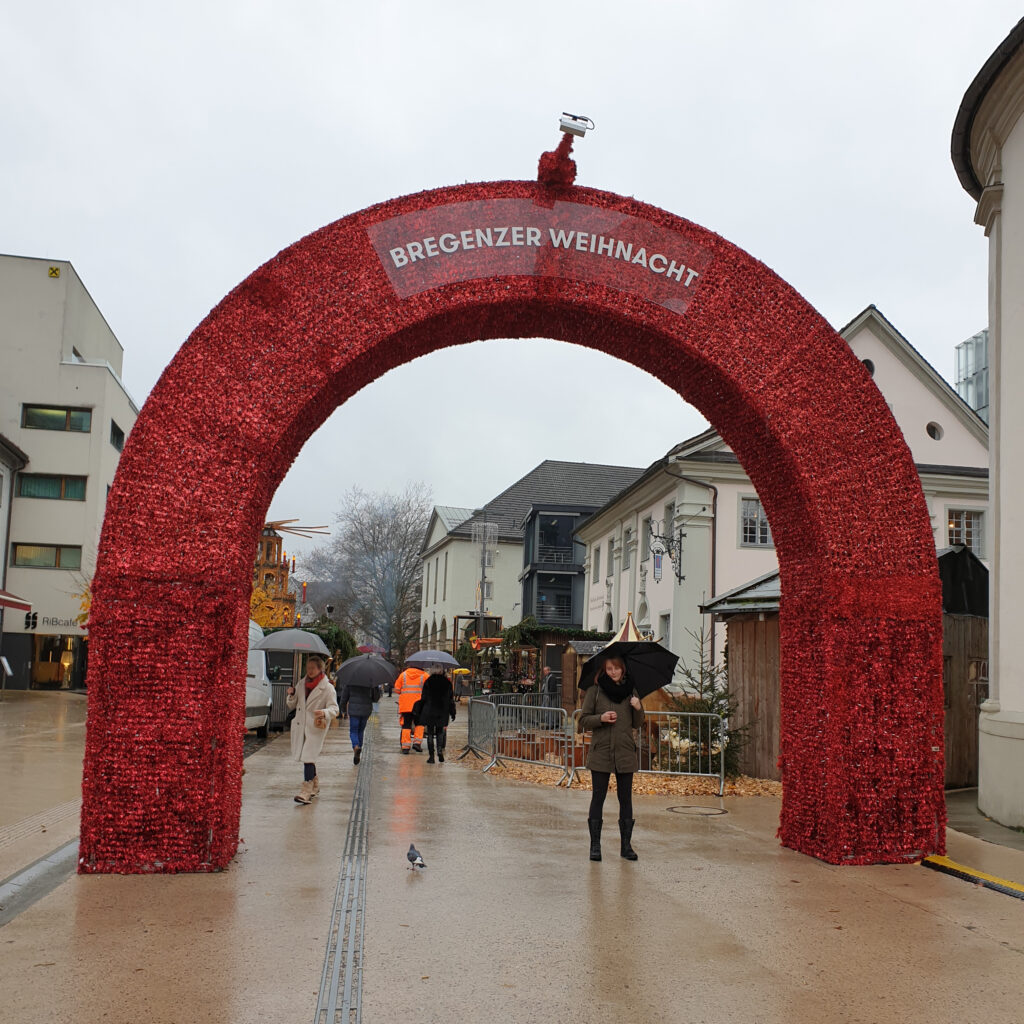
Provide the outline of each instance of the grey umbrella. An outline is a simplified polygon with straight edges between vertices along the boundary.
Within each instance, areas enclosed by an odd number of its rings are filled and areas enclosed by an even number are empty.
[[[329,656],[330,652],[321,638],[313,633],[299,629],[288,629],[271,633],[252,645],[253,649],[277,651],[293,651],[305,653],[314,653]]]
[[[342,663],[337,672],[336,682],[339,686],[344,684],[369,687],[384,686],[396,679],[398,671],[392,664],[381,657],[373,654],[361,654],[348,659]]]
[[[436,664],[446,666],[458,667],[461,665],[456,658],[446,652],[435,650],[424,650],[415,653],[406,659],[406,664],[416,667]]]

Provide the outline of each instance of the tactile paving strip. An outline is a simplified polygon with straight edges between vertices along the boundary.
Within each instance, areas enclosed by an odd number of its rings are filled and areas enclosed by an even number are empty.
[[[358,1024],[361,1020],[362,958],[363,944],[370,785],[372,770],[373,727],[366,730],[360,769],[353,796],[345,844],[333,906],[331,922],[314,1024]],[[378,717],[374,715],[370,725],[376,727]]]

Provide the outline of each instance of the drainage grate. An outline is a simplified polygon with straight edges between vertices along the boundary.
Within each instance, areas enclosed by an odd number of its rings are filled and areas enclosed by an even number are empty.
[[[327,947],[314,1024],[358,1024],[361,1020],[362,959],[365,901],[365,886],[370,782],[372,762],[372,733],[368,728],[364,740],[363,755],[353,797],[342,862],[335,895]]]

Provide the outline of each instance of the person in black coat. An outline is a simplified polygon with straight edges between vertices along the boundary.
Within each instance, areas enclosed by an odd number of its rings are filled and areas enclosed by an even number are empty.
[[[437,760],[443,763],[446,740],[446,730],[449,720],[454,721],[457,715],[452,683],[436,666],[431,675],[424,681],[417,722],[425,727],[428,751],[427,764],[435,763],[435,741],[436,739]]]

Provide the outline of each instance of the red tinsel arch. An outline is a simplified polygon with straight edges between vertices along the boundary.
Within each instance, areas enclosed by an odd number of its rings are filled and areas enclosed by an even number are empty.
[[[256,540],[272,495],[307,438],[340,403],[387,370],[444,346],[497,337],[551,337],[594,347],[654,373],[707,416],[740,458],[768,511],[781,568],[783,844],[833,863],[897,862],[944,850],[940,592],[930,523],[911,455],[880,394],[846,344],[793,289],[746,253],[700,226],[622,196],[557,183],[499,182],[456,187],[404,197],[346,217],[287,248],[234,289],[192,334],[162,376],[131,432],[110,497],[93,589],[80,863],[82,872],[206,871],[225,866],[237,849],[241,790],[241,730],[249,593]],[[477,237],[471,228],[487,222],[493,233]]]

